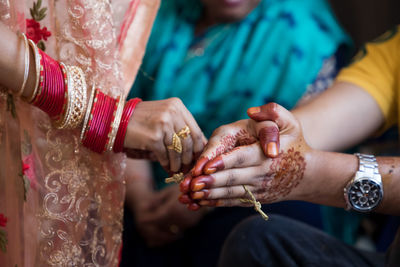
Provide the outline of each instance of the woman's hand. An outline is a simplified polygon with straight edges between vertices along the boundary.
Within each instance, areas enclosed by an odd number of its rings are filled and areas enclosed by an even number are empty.
[[[267,203],[292,199],[301,199],[301,195],[306,194],[311,186],[304,183],[304,176],[307,168],[306,159],[311,150],[304,140],[299,123],[291,113],[279,105],[273,103],[249,110],[249,116],[259,121],[258,123],[252,120],[244,120],[220,127],[214,133],[191,174],[181,183],[181,190],[184,194],[180,199],[184,204],[189,204],[189,208],[196,209],[199,205],[216,206],[248,206],[249,204],[241,202],[240,198],[249,198],[243,186],[244,185],[251,191],[260,202]],[[273,128],[275,124],[279,127],[280,140],[275,142],[280,144],[280,154],[274,158],[266,158],[265,153],[271,145],[271,139],[276,140]],[[254,136],[261,137],[260,142],[256,141]],[[225,145],[227,140],[229,145]]]
[[[132,116],[128,126],[127,134],[125,140],[125,147],[137,151],[142,151],[152,152],[155,157],[165,169],[174,172],[187,168],[191,164],[195,157],[196,153],[199,154],[203,150],[206,140],[204,135],[191,114],[186,108],[180,99],[176,98],[170,98],[165,100],[153,101],[145,101],[138,104]],[[182,152],[180,153],[173,149],[173,135],[178,133],[187,126],[190,130],[190,134],[184,135],[179,136],[182,146]]]

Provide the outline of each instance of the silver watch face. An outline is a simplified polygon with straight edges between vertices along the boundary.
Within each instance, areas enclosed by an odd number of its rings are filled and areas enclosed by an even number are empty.
[[[378,205],[382,198],[383,194],[382,190],[381,185],[372,180],[367,178],[363,179],[359,179],[354,182],[348,189],[348,199],[352,207],[356,210],[362,212],[368,212],[375,208]]]

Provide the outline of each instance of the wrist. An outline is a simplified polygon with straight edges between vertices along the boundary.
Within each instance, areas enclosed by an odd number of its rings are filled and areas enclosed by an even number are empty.
[[[305,156],[307,165],[302,184],[304,185],[303,191],[297,200],[301,200],[326,205],[341,207],[345,207],[345,201],[343,195],[343,189],[352,178],[358,169],[358,160],[355,155],[315,150],[310,150]]]
[[[126,103],[126,107],[124,110],[123,118],[122,120],[124,124],[123,126],[124,128],[120,130],[125,132],[121,133],[118,133],[121,135],[120,138],[121,139],[119,143],[121,144],[117,149],[121,151],[123,147],[132,148],[136,148],[132,142],[133,142],[134,138],[131,137],[134,136],[134,132],[136,125],[134,125],[133,114],[135,110],[140,104],[143,101],[139,98],[135,98],[130,100]]]

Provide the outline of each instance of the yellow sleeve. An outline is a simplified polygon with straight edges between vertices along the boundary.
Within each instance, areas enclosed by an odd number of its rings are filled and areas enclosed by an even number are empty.
[[[338,81],[350,82],[366,90],[377,102],[385,118],[384,131],[396,123],[397,123],[398,102],[398,96],[400,76],[399,68],[400,62],[400,25],[392,30],[387,32],[371,43],[367,43],[355,57],[352,64],[340,72],[337,78]]]

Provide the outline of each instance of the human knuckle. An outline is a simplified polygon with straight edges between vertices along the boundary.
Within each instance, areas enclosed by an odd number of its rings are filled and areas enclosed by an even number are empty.
[[[160,150],[162,147],[163,138],[163,134],[161,132],[157,131],[158,132],[155,132],[151,135],[149,136],[150,144],[149,144],[152,149],[156,150]]]
[[[246,160],[246,156],[242,154],[239,153],[236,157],[235,160],[235,165],[240,166],[244,164]]]
[[[170,124],[171,120],[171,116],[169,112],[165,112],[161,114],[158,118],[158,119],[157,123],[162,127],[163,127]]]
[[[230,186],[229,185],[226,189],[226,195],[228,196],[232,196],[234,192],[233,188]]]
[[[233,172],[229,172],[226,183],[226,186],[229,188],[235,183],[237,178],[236,177]]]

